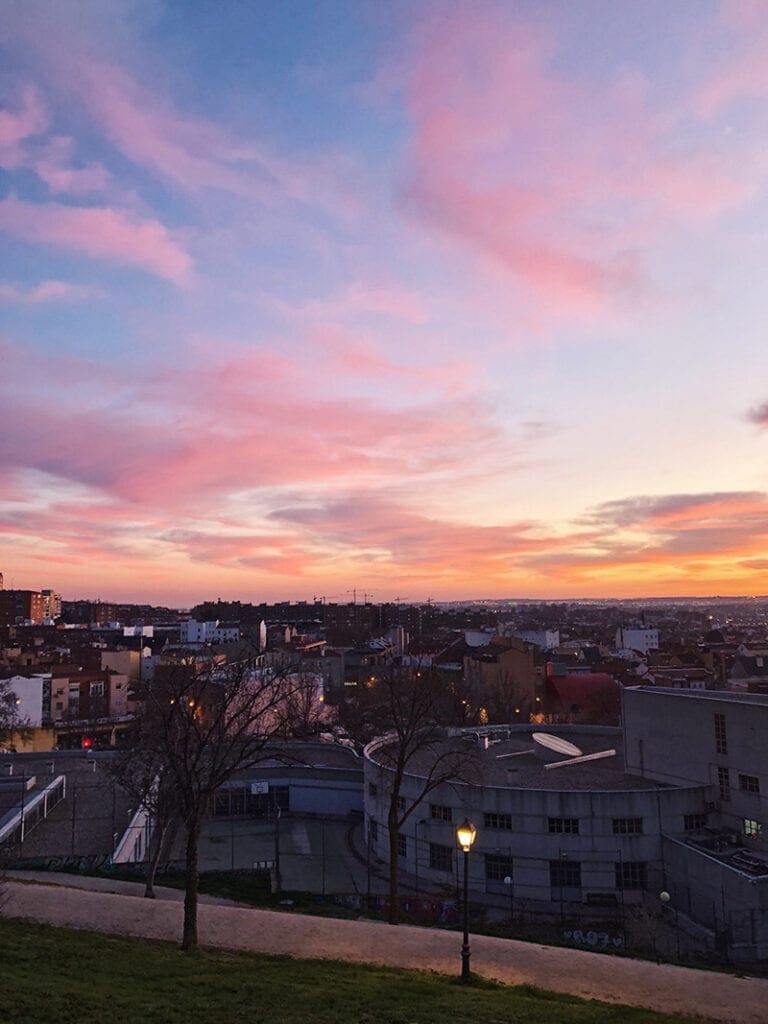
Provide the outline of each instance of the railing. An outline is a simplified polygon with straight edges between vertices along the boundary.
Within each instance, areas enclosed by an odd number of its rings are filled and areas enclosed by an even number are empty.
[[[49,813],[66,795],[66,775],[59,775],[42,790],[34,795],[27,801],[22,798],[22,805],[10,812],[0,825],[0,843],[22,843],[25,836],[34,826],[47,817]]]

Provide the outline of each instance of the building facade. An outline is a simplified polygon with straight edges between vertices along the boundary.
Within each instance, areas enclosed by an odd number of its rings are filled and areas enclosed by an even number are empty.
[[[705,945],[726,950],[734,960],[768,959],[768,849],[765,844],[766,796],[768,789],[768,696],[751,701],[741,696],[639,687],[623,691],[623,727],[546,726],[550,740],[533,737],[542,727],[526,725],[457,731],[449,742],[465,742],[468,757],[479,758],[481,783],[447,782],[420,799],[429,764],[412,764],[403,781],[397,805],[404,810],[416,801],[398,843],[401,870],[436,887],[453,884],[458,865],[455,826],[467,816],[479,828],[470,863],[472,898],[492,904],[505,896],[532,913],[559,913],[565,905],[603,907],[658,903],[660,892],[670,892],[676,923],[695,932]],[[372,852],[388,861],[387,819],[393,778],[382,737],[367,746],[364,756],[366,821]],[[571,755],[551,751],[564,741]]]

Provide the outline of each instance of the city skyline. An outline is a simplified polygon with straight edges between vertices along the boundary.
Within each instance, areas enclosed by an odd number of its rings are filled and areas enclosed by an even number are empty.
[[[0,34],[4,68],[0,81],[0,564],[7,586],[188,607],[213,596],[256,602],[369,592],[375,600],[454,600],[477,594],[551,599],[762,594],[768,592],[768,358],[765,345],[768,188],[768,15],[760,2],[607,3],[342,3],[31,2],[4,6]]]

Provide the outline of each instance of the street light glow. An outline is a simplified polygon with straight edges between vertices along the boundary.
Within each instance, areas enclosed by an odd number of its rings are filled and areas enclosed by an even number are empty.
[[[467,819],[456,828],[456,836],[457,842],[461,848],[465,853],[469,852],[475,840],[477,833],[475,826]]]

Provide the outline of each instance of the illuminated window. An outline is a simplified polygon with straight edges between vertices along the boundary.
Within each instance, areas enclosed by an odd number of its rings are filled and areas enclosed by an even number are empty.
[[[746,838],[757,838],[761,836],[762,832],[762,824],[758,821],[744,818],[743,821],[743,833]]]

